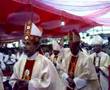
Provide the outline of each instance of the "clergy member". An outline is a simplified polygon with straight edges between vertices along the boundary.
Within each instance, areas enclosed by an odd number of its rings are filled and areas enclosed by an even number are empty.
[[[93,48],[94,51],[95,52],[90,55],[92,59],[94,66],[95,64],[97,74],[98,76],[99,82],[102,90],[108,90],[108,78],[109,72],[108,68],[110,64],[110,59],[108,54],[102,51],[103,40],[102,37],[101,37],[98,35],[97,35],[93,37],[92,41],[91,45],[92,43],[94,50]]]
[[[61,74],[61,78],[62,78],[65,84],[66,88],[66,90],[100,90],[100,86],[99,85],[97,76],[94,65],[93,66],[92,61],[90,57],[83,52],[81,51],[80,46],[80,37],[78,33],[74,31],[73,33],[72,30],[69,34],[69,44],[70,52],[66,53],[62,63],[62,67],[63,67],[60,73]]]
[[[57,43],[58,42],[54,40],[52,45],[53,49],[53,53],[50,57],[51,60],[56,67],[57,69],[57,65],[58,67],[61,63],[62,59],[62,55],[60,51],[61,49],[60,45]]]
[[[13,89],[14,90],[64,90],[62,86],[62,84],[60,80],[59,76],[54,66],[51,61],[46,58],[46,57],[39,53],[40,44],[40,40],[42,36],[42,30],[38,28],[35,24],[30,21],[26,24],[25,29],[24,35],[25,39],[24,37],[25,49],[25,54],[23,55],[22,56],[14,66],[14,71],[12,76],[11,79],[17,79],[15,83],[12,83]]]

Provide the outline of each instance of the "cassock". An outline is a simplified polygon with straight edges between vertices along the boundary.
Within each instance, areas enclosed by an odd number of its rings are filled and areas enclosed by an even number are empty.
[[[19,61],[14,65],[14,71],[12,76],[11,79],[16,79],[27,80],[28,82],[28,90],[64,90],[63,84],[59,77],[59,76],[53,64],[52,63],[52,62],[42,55],[38,53],[35,53],[32,57],[28,58],[27,55],[24,54],[21,58],[21,60],[17,60]],[[13,88],[15,84],[13,83],[15,82],[9,82],[12,84]]]
[[[74,75],[72,76],[74,83],[75,81],[75,86],[74,90],[100,90],[100,88],[97,75],[93,64],[92,63],[91,58],[87,55],[80,51],[76,59],[74,56],[75,60],[75,62],[74,64],[72,60],[73,54],[72,56],[71,52],[68,52],[68,54],[66,54],[63,60],[62,65],[62,69],[60,73],[61,77],[63,80],[65,84],[64,88],[65,86],[65,89],[68,85],[67,81],[65,80],[69,77],[71,76],[69,74],[73,73],[72,74]],[[71,65],[72,67],[72,68],[70,67]],[[70,72],[71,71],[72,71],[74,72]],[[70,88],[69,90],[71,90]]]
[[[109,55],[104,52],[100,52],[96,54],[96,53],[91,54],[92,61],[95,65],[96,66],[100,68],[107,76],[109,75],[109,71],[108,68],[110,64],[110,60]],[[99,76],[99,79],[102,90],[108,90],[108,78],[101,72],[97,72]]]

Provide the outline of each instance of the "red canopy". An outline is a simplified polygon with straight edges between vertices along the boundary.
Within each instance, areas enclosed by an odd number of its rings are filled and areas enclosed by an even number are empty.
[[[92,27],[99,25],[99,24],[96,23],[83,17],[81,17],[69,14],[69,13],[59,10],[56,9],[42,3],[40,3],[36,1],[36,4],[29,4],[21,3],[11,0],[1,0],[0,3],[0,31],[1,33],[0,38],[1,40],[10,39],[18,39],[22,37],[23,36],[24,28],[24,23],[30,19],[37,25],[42,27],[44,32],[44,36],[51,37],[60,37],[67,34],[69,30],[75,29],[79,32],[84,31]],[[63,20],[65,23],[64,27],[63,25],[62,27],[61,23]],[[51,10],[52,12],[49,11]]]

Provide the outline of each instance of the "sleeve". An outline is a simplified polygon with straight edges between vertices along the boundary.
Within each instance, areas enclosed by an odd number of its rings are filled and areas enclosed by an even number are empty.
[[[103,69],[101,70],[106,70],[110,64],[110,59],[109,55],[106,55],[105,57],[105,61],[103,66],[99,68]]]
[[[16,79],[20,78],[19,77],[20,67],[20,65],[22,61],[20,60],[17,62],[16,62],[13,68],[13,73],[11,77],[11,78]]]
[[[38,88],[36,89],[43,88],[48,88],[51,82],[51,79],[49,67],[48,62],[47,65],[44,65],[43,63],[43,67],[39,76],[40,77],[32,78],[29,82],[29,90],[32,90],[32,88]]]
[[[19,73],[18,72],[20,72],[20,63],[21,63],[21,60],[18,61],[18,62],[15,63],[14,67],[13,67],[13,73],[12,76],[10,77],[10,82],[9,82],[13,88],[14,85],[16,81],[15,81],[16,79],[19,79]],[[15,79],[15,80],[14,79]]]
[[[92,62],[92,60],[88,55],[86,59],[85,57],[85,59],[82,63],[81,66],[82,71],[83,71],[79,76],[79,78],[87,80],[96,80],[97,78],[97,76],[95,68]]]
[[[88,81],[93,80],[97,80],[98,79],[97,76],[94,65],[93,66],[92,61],[90,57],[89,57],[85,58],[86,59],[82,62],[81,66],[81,70],[82,72],[77,78],[76,76],[73,80],[75,84],[77,89],[78,89],[82,88],[86,86]]]
[[[62,63],[60,67],[60,71],[59,74],[62,81],[65,87],[69,87],[69,82],[68,84],[67,78],[69,77],[67,71],[67,63],[68,63],[65,58],[64,60],[63,58]]]
[[[47,60],[41,63],[43,63],[43,69],[41,65],[42,70],[41,68],[41,72],[39,76],[39,77],[34,78],[29,81],[29,87],[28,85],[29,89],[30,90],[36,90],[34,89],[38,90],[36,89],[42,90],[40,89],[47,90],[65,90],[63,88],[65,87],[62,87],[63,85],[55,68],[53,64],[50,60]]]
[[[63,80],[65,80],[69,77],[67,73],[63,72],[61,77],[62,77]]]
[[[60,77],[64,80],[66,80],[68,78],[68,74],[66,72],[66,60],[64,58],[60,67]]]
[[[87,80],[79,78],[80,77],[77,77],[73,79],[73,80],[75,84],[77,89],[80,89],[86,86],[87,84]]]

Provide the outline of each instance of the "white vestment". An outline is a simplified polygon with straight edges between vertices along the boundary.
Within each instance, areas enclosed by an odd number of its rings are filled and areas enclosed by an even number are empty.
[[[103,52],[99,52],[96,56],[96,53],[91,54],[91,56],[92,60],[97,59],[95,61],[95,65],[98,66],[99,62],[99,58],[100,60],[100,64],[99,68],[108,76],[109,75],[108,68],[109,64],[110,66],[110,60],[109,55]],[[108,80],[100,71],[100,83],[102,90],[108,90]],[[94,61],[93,60],[93,62],[94,62]]]
[[[17,52],[16,57],[17,60],[21,60],[20,59],[24,54],[24,52],[20,53],[21,52]]]
[[[58,74],[54,66],[51,61],[42,55],[38,53],[34,54],[31,58],[29,58],[25,55],[22,56],[21,60],[17,60],[19,61],[14,65],[14,72],[11,78],[12,79],[21,79],[22,77],[24,67],[27,59],[31,60],[30,59],[36,60],[35,61],[34,66],[32,72],[31,80],[29,80],[28,89],[29,90],[64,90],[64,87],[62,87],[62,83],[63,84],[60,79]]]
[[[78,58],[75,69],[74,75],[74,79],[73,79],[75,83],[76,87],[75,86],[75,90],[100,90],[100,88],[98,80],[94,66],[92,63],[91,58],[87,55],[82,52],[79,52],[78,57]],[[66,53],[62,63],[62,69],[60,74],[62,79],[65,81],[65,78],[69,77],[68,76],[68,71],[72,55],[71,52],[68,52],[67,55]],[[68,86],[66,81],[65,86]]]
[[[63,58],[61,54],[58,54],[58,57],[56,59],[54,54],[53,53],[50,58],[50,60],[54,63],[52,64],[57,64],[55,66],[59,74],[60,66],[61,68],[62,58]]]

